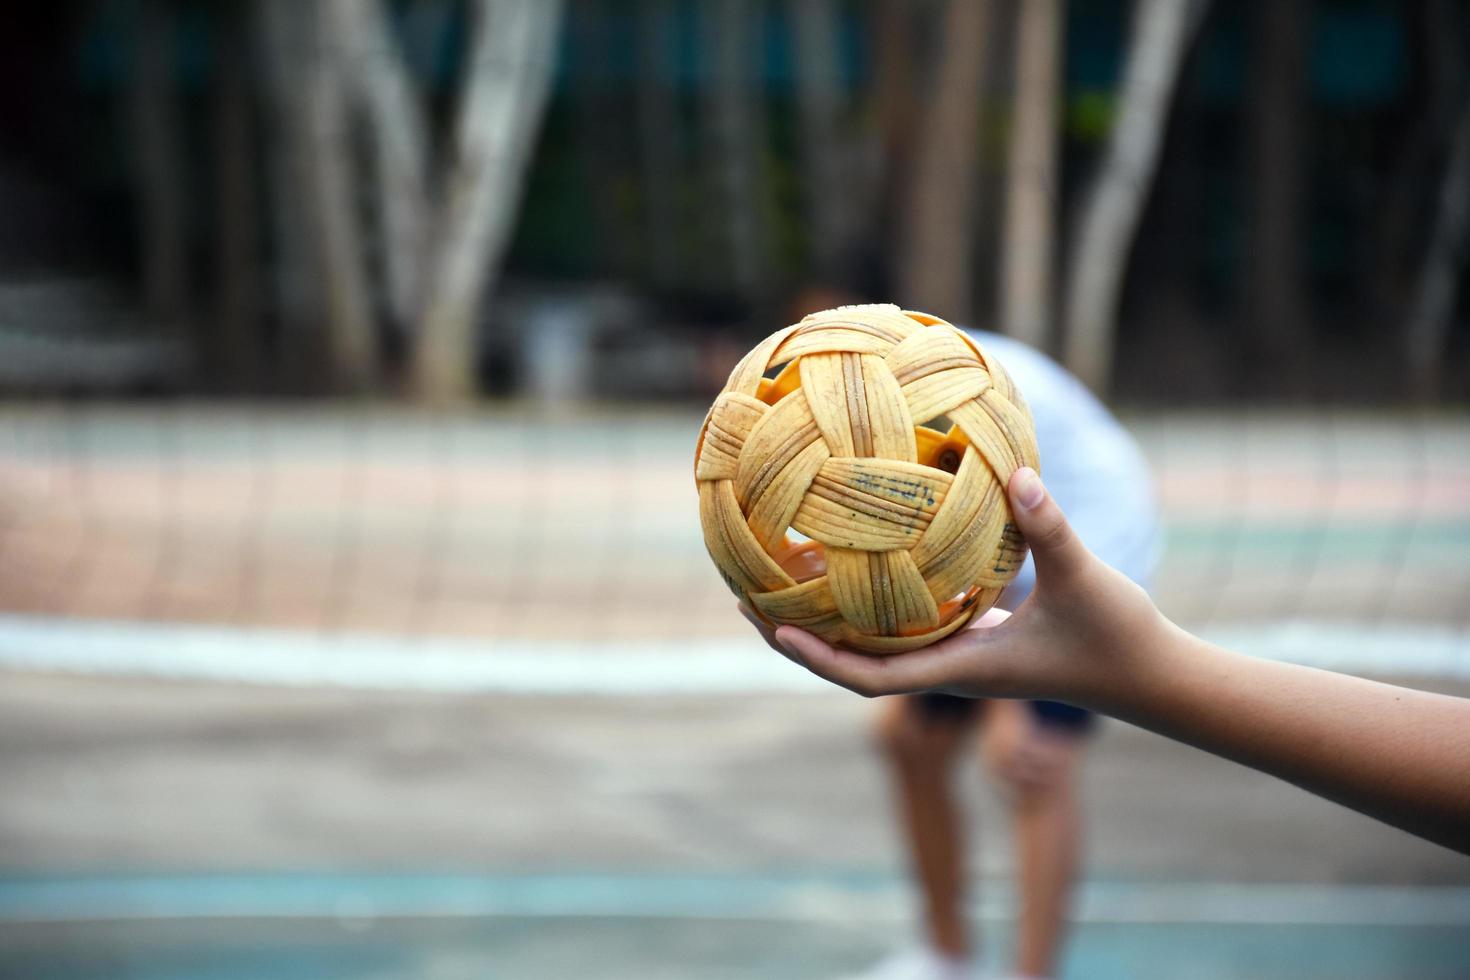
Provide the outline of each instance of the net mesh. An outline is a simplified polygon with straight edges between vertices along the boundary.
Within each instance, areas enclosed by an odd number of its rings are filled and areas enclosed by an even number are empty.
[[[9,406],[0,456],[0,605],[10,613],[388,634],[583,644],[698,641],[749,635],[702,546],[689,465],[700,416],[692,409],[544,413],[488,410],[449,415],[364,406],[229,406],[68,404]],[[1412,621],[1470,633],[1470,433],[1452,417],[1413,413],[1365,415],[1319,411],[1129,415],[1158,483],[1166,538],[1155,594],[1167,613],[1189,627],[1310,619],[1360,627]]]

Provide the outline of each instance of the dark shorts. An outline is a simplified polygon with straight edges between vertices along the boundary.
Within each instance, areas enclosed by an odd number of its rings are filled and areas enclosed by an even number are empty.
[[[920,714],[928,720],[957,723],[967,722],[977,717],[986,701],[935,693],[911,695]],[[1029,701],[1028,703],[1039,724],[1062,733],[1079,736],[1086,734],[1095,726],[1095,717],[1092,712],[1063,703],[1051,701]]]

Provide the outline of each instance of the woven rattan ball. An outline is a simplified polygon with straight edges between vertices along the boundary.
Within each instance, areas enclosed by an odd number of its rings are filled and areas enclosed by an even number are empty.
[[[796,625],[851,649],[883,655],[922,647],[948,635],[991,606],[1019,570],[1025,553],[1003,490],[1011,474],[1021,466],[1039,467],[1034,427],[1027,407],[1001,365],[953,326],[937,318],[887,305],[864,305],[815,313],[765,339],[739,362],[705,419],[696,453],[695,471],[706,547],[729,587],[751,608],[771,623]]]

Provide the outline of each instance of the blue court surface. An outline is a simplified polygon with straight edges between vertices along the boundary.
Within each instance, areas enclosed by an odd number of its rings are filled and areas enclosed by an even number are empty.
[[[244,980],[386,980],[390,978],[823,978],[859,968],[904,941],[906,897],[899,882],[884,876],[629,875],[390,876],[288,875],[69,878],[11,877],[0,881],[0,977],[33,980]],[[1084,887],[1064,976],[1071,978],[1337,978],[1343,980],[1470,978],[1470,888],[1094,882]],[[995,936],[986,958],[1000,960],[1007,934],[1005,889],[997,888],[975,908],[978,929]]]

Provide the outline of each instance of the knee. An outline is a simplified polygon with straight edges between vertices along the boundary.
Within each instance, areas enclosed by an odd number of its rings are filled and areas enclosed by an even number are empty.
[[[1075,795],[1078,770],[1076,748],[1066,742],[1044,738],[1030,744],[1014,747],[1008,752],[987,753],[987,763],[993,777],[1016,806],[1026,808],[1040,808],[1065,804]]]
[[[875,745],[882,754],[897,765],[909,767],[947,763],[954,753],[958,736],[947,725],[920,717],[906,699],[896,698],[878,715],[872,732]]]
[[[1072,788],[1069,777],[1064,773],[1054,770],[1018,772],[1012,767],[994,772],[994,777],[1001,785],[1004,797],[1012,801],[1013,805],[1023,809],[1043,808],[1054,805],[1066,799]]]

